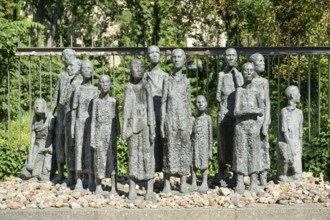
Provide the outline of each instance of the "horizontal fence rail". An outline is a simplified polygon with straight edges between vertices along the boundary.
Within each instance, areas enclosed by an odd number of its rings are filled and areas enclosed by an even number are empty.
[[[322,46],[313,46],[309,47],[236,47],[238,54],[245,55],[250,55],[254,53],[258,52],[264,55],[326,55],[330,55],[330,47]],[[146,47],[72,47],[72,49],[76,51],[78,55],[103,56],[116,55],[144,55],[148,52]],[[60,56],[62,52],[65,48],[59,47],[55,48],[51,47],[47,48],[25,48],[21,47],[23,48],[19,48],[15,54],[18,56]],[[183,48],[187,55],[222,55],[228,47],[180,47]],[[164,55],[169,55],[167,52],[179,47],[160,47],[161,53]]]

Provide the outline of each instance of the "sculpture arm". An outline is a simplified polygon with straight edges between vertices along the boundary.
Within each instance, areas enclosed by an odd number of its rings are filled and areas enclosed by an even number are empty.
[[[122,143],[126,142],[128,138],[132,135],[132,132],[129,131],[129,126],[130,126],[129,122],[130,118],[130,112],[131,108],[130,104],[131,104],[130,96],[129,92],[130,93],[128,86],[125,88],[124,97],[123,113],[123,117],[122,134],[122,139],[121,137]]]
[[[212,119],[210,115],[208,118],[208,141],[209,147],[208,145],[209,149],[209,159],[212,159],[213,153],[212,155],[213,139],[212,123]]]
[[[168,78],[166,75],[163,81],[163,89],[162,93],[161,108],[161,126],[160,124],[161,134],[162,138],[165,138],[165,123],[166,113],[168,93]]]
[[[265,91],[265,103],[264,120],[262,130],[262,132],[264,136],[268,136],[268,132],[269,126],[271,122],[270,113],[270,104],[269,89],[269,85],[268,80],[265,79],[264,87]]]
[[[97,101],[96,99],[93,99],[92,102],[91,120],[91,124],[90,137],[90,144],[91,148],[96,149],[95,131],[96,121],[96,114],[98,106]]]
[[[119,113],[118,108],[117,101],[115,101],[115,117],[114,121],[115,119],[116,132],[116,136],[120,134],[120,126]]]
[[[235,79],[236,81],[236,86],[239,87],[243,86],[244,82],[244,79],[242,73],[239,71],[234,67],[232,70],[233,70]]]
[[[187,80],[186,93],[187,97],[186,101],[187,99],[186,107],[189,119],[188,117],[187,121],[188,125],[189,133],[191,136],[192,128],[192,124],[193,118],[192,116],[190,103],[191,97],[191,92],[190,83],[189,79],[185,79]]]
[[[74,140],[75,137],[75,129],[76,117],[78,105],[78,101],[79,95],[78,96],[79,91],[79,87],[77,87],[74,93],[74,95],[72,105],[72,110],[71,115],[72,119],[71,124],[71,135]]]
[[[243,115],[243,113],[241,109],[240,108],[241,96],[242,90],[243,89],[239,88],[236,90],[235,99],[234,115],[236,117],[242,115]]]
[[[151,91],[150,85],[148,82],[146,85],[147,104],[147,110],[148,124],[149,128],[150,140],[151,144],[153,144],[155,136],[155,115],[154,110],[153,99]]]
[[[35,116],[34,116],[31,127],[30,140],[30,146],[27,162],[27,167],[26,167],[28,171],[32,171],[33,170],[34,156],[33,154],[35,145],[35,138],[36,136],[34,128],[35,118]]]
[[[300,144],[302,147],[302,143],[303,129],[303,113],[300,109],[299,113],[300,111],[300,115],[299,128],[299,138]]]

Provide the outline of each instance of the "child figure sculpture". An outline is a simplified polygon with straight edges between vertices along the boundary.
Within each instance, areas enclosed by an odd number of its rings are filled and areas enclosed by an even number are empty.
[[[192,147],[193,151],[192,184],[192,191],[197,189],[196,179],[196,175],[195,173],[197,169],[201,170],[203,174],[203,181],[201,185],[198,190],[204,192],[208,190],[207,178],[208,174],[208,163],[212,156],[212,120],[210,116],[205,113],[207,106],[207,102],[205,96],[199,95],[196,99],[196,107],[198,111],[198,115],[195,117],[192,130]]]
[[[288,176],[292,176],[292,178],[296,180],[301,178],[302,170],[302,140],[303,118],[303,114],[301,110],[296,108],[297,105],[300,101],[300,94],[299,90],[297,86],[292,85],[286,88],[285,93],[288,99],[288,106],[282,109],[281,114],[281,131],[278,138],[279,142],[277,152],[278,150],[278,171],[279,179],[284,182],[288,181]]]
[[[260,159],[259,153],[261,144],[260,139],[260,130],[261,126],[259,125],[257,117],[263,115],[263,111],[261,107],[261,103],[259,91],[252,87],[252,80],[254,72],[254,67],[253,63],[245,63],[242,70],[245,81],[243,87],[237,89],[234,113],[236,117],[236,121],[234,137],[233,162],[233,169],[237,175],[237,181],[236,192],[240,194],[244,193],[245,188],[244,183],[244,175],[250,175],[250,191],[255,193],[258,189],[258,175],[260,167],[259,163]]]
[[[36,99],[34,107],[35,115],[32,122],[30,140],[30,149],[26,165],[26,169],[30,172],[32,177],[36,177],[42,181],[50,180],[50,176],[51,162],[53,149],[52,140],[52,135],[50,130],[49,132],[49,126],[51,117],[48,113],[46,100],[42,99]]]
[[[137,198],[136,187],[136,181],[148,181],[147,188],[146,200],[155,200],[156,198],[153,193],[153,188],[155,168],[154,148],[155,128],[155,118],[153,106],[152,95],[150,90],[150,86],[146,81],[142,80],[144,71],[144,62],[138,59],[134,59],[131,63],[131,78],[129,84],[125,87],[125,92],[123,112],[123,121],[122,142],[128,142],[128,162],[129,170],[128,174],[129,178],[129,192],[128,199],[132,200]]]
[[[78,191],[83,189],[82,178],[84,174],[88,174],[89,184],[89,189],[93,190],[95,186],[94,182],[93,167],[93,152],[90,146],[90,132],[92,103],[92,99],[96,98],[98,94],[97,88],[91,84],[91,80],[93,72],[93,65],[91,61],[82,61],[82,72],[83,80],[82,84],[77,87],[74,94],[72,109],[72,129],[73,134],[71,135],[75,137],[75,159],[76,177],[77,177],[75,189]]]
[[[118,107],[115,99],[109,96],[110,82],[110,77],[107,75],[101,75],[98,82],[99,89],[101,92],[98,98],[93,99],[92,110],[91,133],[91,146],[94,150],[94,169],[96,189],[96,194],[104,194],[101,183],[102,179],[107,177],[111,177],[112,185],[111,194],[117,194],[116,187],[116,176],[117,170],[116,155],[117,151],[116,140],[117,136],[120,132],[119,118],[118,113]]]

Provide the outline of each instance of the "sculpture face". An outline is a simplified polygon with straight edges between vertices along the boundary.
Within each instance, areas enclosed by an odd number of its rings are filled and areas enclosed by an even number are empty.
[[[237,53],[235,49],[227,49],[225,53],[225,58],[227,65],[227,66],[231,67],[235,66],[235,65],[237,61]]]
[[[185,62],[185,55],[183,50],[175,50],[174,52],[173,50],[172,57],[172,62],[174,66],[175,69],[180,69],[184,66]]]
[[[102,92],[107,93],[109,91],[111,83],[110,82],[110,77],[107,75],[102,75],[99,79],[99,87]]]
[[[291,100],[296,103],[299,103],[300,101],[300,97],[301,97],[300,93],[298,89],[293,89],[292,93],[291,94]]]
[[[66,66],[69,65],[71,60],[75,58],[75,52],[73,50],[69,49],[65,49],[62,54],[62,60]]]
[[[156,46],[150,46],[148,49],[148,57],[151,64],[158,64],[160,56],[160,51],[158,47]]]
[[[80,70],[81,64],[80,66],[80,61],[75,59],[76,60],[74,60],[69,64],[68,69],[68,73],[70,76],[77,75],[78,75]]]
[[[131,64],[131,73],[133,78],[137,80],[142,79],[144,71],[144,67],[143,63],[139,62],[135,62]]]
[[[204,96],[198,96],[196,100],[196,109],[197,107],[198,111],[203,112],[206,110],[207,106],[207,102]]]
[[[38,99],[38,100],[35,101],[34,108],[35,114],[42,114],[46,112],[46,109],[45,102],[42,102],[44,101]]]
[[[82,67],[82,76],[85,78],[91,78],[93,73],[93,66],[91,62],[83,62]]]
[[[262,55],[258,55],[256,60],[254,62],[255,67],[255,71],[258,73],[266,71],[265,70],[265,66],[264,57]]]
[[[246,82],[251,82],[253,78],[253,74],[255,70],[254,65],[251,63],[247,63],[243,66],[243,70],[242,70],[244,78]]]

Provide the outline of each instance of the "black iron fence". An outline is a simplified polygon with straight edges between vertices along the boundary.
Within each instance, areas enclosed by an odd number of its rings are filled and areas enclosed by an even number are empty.
[[[276,136],[278,130],[280,109],[286,105],[284,94],[285,87],[293,83],[300,88],[302,94],[300,108],[304,109],[305,125],[305,135],[308,135],[308,140],[321,132],[323,122],[330,118],[330,37],[326,45],[321,45],[319,41],[313,44],[309,42],[303,46],[300,42],[295,46],[287,45],[282,47],[280,44],[272,45],[267,41],[266,45],[262,46],[258,38],[253,46],[249,37],[245,46],[237,40],[237,45],[228,45],[222,48],[217,41],[214,45],[206,42],[207,47],[187,47],[188,40],[184,39],[181,44],[176,42],[175,46],[159,45],[162,54],[161,63],[165,71],[171,72],[170,56],[169,51],[179,47],[184,49],[187,55],[186,74],[191,79],[192,93],[194,97],[198,94],[205,94],[208,100],[210,113],[214,113],[216,109],[215,95],[216,81],[216,76],[224,67],[223,54],[227,46],[235,47],[239,55],[239,62],[238,69],[247,60],[248,56],[256,52],[263,54],[265,58],[266,70],[262,76],[268,79],[270,84],[270,90],[272,119],[271,132]],[[95,79],[101,74],[110,74],[113,86],[112,93],[121,103],[124,86],[129,78],[129,61],[135,57],[139,57],[148,63],[146,56],[147,48],[146,43],[132,47],[117,47],[107,46],[103,37],[96,44],[92,37],[89,48],[82,42],[80,46],[74,45],[72,37],[67,45],[63,45],[61,37],[59,47],[45,47],[39,46],[33,47],[30,38],[23,41],[18,40],[19,43],[14,64],[11,58],[8,63],[7,82],[7,95],[8,116],[7,124],[8,142],[10,146],[13,135],[17,135],[18,145],[22,146],[22,136],[27,135],[25,126],[31,122],[25,122],[26,118],[32,120],[32,109],[33,97],[43,97],[46,101],[50,102],[55,84],[56,76],[63,68],[60,57],[64,48],[70,47],[76,51],[78,58],[94,60],[95,68]],[[13,121],[17,132],[11,128]]]

